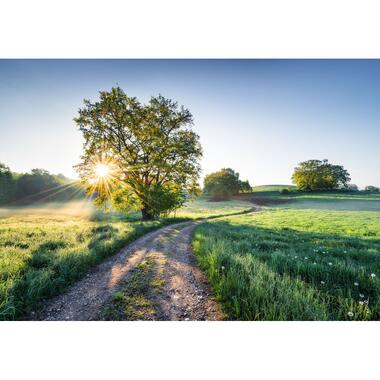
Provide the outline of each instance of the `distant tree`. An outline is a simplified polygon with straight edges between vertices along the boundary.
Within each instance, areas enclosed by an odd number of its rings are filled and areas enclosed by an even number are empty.
[[[248,180],[244,181],[240,181],[240,192],[244,193],[248,193],[252,191],[252,187],[249,182]]]
[[[330,190],[342,188],[347,188],[347,184],[350,180],[349,173],[345,170],[343,166],[330,164],[327,159],[323,160],[311,160],[300,163],[298,167],[296,167],[292,176],[293,182],[297,185],[298,189],[310,191],[317,190]]]
[[[100,100],[96,102],[84,101],[84,107],[79,110],[79,115],[75,120],[85,140],[82,162],[76,167],[89,194],[97,193],[96,203],[104,207],[111,206],[124,210],[137,207],[142,210],[143,220],[150,220],[179,207],[186,201],[186,194],[192,194],[196,188],[200,169],[199,159],[203,155],[198,135],[192,131],[193,117],[189,110],[162,96],[152,97],[146,105],[141,104],[136,98],[128,96],[121,88],[117,87],[108,92],[100,92]]]
[[[36,202],[40,202],[44,203],[51,202],[61,202],[76,199],[80,199],[84,197],[83,191],[77,182],[70,179],[62,175],[56,175],[50,174],[46,169],[32,169],[30,173],[22,174],[17,177],[15,182],[16,192],[15,202],[25,204]]]
[[[61,174],[56,175],[50,174],[46,169],[32,169],[30,173],[14,173],[4,164],[0,163],[0,204],[5,205],[10,203],[15,204],[27,204],[35,202],[58,202],[84,198],[84,194],[82,189],[77,182],[70,179]]]
[[[33,176],[44,178],[46,182],[47,181],[51,180],[49,171],[40,168],[36,168],[31,170],[31,175],[35,175]]]
[[[15,185],[14,181],[13,176],[9,168],[9,167],[2,163],[0,163],[0,204],[3,205],[8,203],[13,199],[14,193],[14,189]]]
[[[359,187],[355,184],[348,184],[347,187],[348,190],[353,191],[359,191]]]
[[[61,173],[58,174],[54,176],[60,181],[65,182],[71,181],[70,180],[70,179],[66,177],[66,176]]]
[[[28,173],[21,175],[18,179],[16,183],[16,200],[21,201],[30,202],[39,198],[43,198],[38,195],[43,194],[48,190],[55,188],[61,184],[46,170],[36,168],[38,169],[32,169],[30,174]]]
[[[380,188],[375,186],[369,185],[365,187],[365,191],[374,192],[379,192],[380,190]]]
[[[239,174],[230,168],[224,168],[219,171],[206,175],[204,181],[204,193],[211,196],[226,197],[237,194],[240,192],[248,192],[252,189],[248,181],[241,181],[239,178]]]
[[[237,173],[233,170],[229,168],[222,168],[220,171],[209,174],[205,176],[204,181],[204,190],[205,194],[213,196],[224,196],[226,197],[237,194],[239,193],[240,187],[239,173]]]

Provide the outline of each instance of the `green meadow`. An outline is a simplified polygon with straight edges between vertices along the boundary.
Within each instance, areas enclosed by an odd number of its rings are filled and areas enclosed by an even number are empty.
[[[220,216],[226,214],[230,214],[239,213],[250,209],[252,205],[244,201],[238,200],[225,201],[211,202],[206,199],[208,198],[200,198],[196,200],[187,204],[174,213],[170,214],[170,216],[175,217],[195,219],[199,219],[203,218]]]
[[[380,196],[367,193],[324,193],[281,195],[277,191],[255,193],[251,198],[252,202],[257,198],[263,206],[260,212],[209,221],[196,227],[193,244],[199,264],[206,272],[215,294],[231,319],[242,320],[380,320]],[[280,200],[285,203],[273,204],[274,200]]]
[[[19,208],[0,208],[0,320],[19,319],[37,307],[40,301],[58,294],[69,285],[83,277],[91,267],[99,263],[105,258],[115,253],[130,242],[148,232],[168,224],[192,218],[206,217],[243,211],[250,208],[246,202],[232,201],[214,203],[201,199],[188,204],[175,215],[156,221],[143,222],[139,220],[141,215],[137,212],[126,215],[96,211],[88,202],[83,201],[68,203],[59,203]]]
[[[271,188],[249,193],[231,201],[209,202],[205,197],[189,203],[175,213],[157,221],[141,222],[139,212],[125,214],[97,212],[88,202],[83,201],[16,208],[0,209],[0,320],[19,319],[39,307],[40,302],[64,291],[66,287],[85,276],[89,269],[145,233],[177,221],[210,217],[209,221],[196,227],[193,244],[198,262],[207,275],[214,292],[230,319],[243,320],[380,320],[380,194],[360,192],[303,193],[292,191],[286,195]],[[236,215],[251,208],[247,200],[261,205],[259,212]]]
[[[262,185],[260,186],[253,186],[252,188],[252,192],[264,192],[268,193],[269,192],[273,192],[277,193],[284,189],[291,189],[296,187],[292,185]]]

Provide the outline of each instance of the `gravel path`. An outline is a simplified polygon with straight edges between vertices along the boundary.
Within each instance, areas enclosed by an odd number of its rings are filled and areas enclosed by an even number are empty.
[[[191,248],[192,232],[195,226],[195,222],[189,225],[173,227],[167,241],[163,246],[161,250],[164,256],[165,264],[163,274],[165,284],[164,289],[158,299],[160,312],[159,319],[175,321],[182,320],[219,320],[223,319],[223,314],[218,303],[213,298],[205,275],[198,266]]]
[[[92,270],[85,278],[72,286],[64,293],[46,302],[42,309],[28,316],[28,320],[49,320],[54,321],[71,320],[101,320],[101,310],[115,292],[123,289],[132,270],[149,255],[153,254],[157,257],[162,257],[165,264],[163,268],[164,287],[157,301],[160,311],[156,319],[161,320],[219,320],[224,318],[219,305],[213,298],[205,276],[197,265],[191,246],[192,232],[196,225],[205,220],[199,220],[174,224],[149,233],[140,238],[103,262]]]

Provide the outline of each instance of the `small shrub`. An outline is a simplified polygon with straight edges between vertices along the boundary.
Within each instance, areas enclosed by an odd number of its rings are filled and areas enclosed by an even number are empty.
[[[117,292],[114,294],[113,293],[112,300],[115,302],[122,301],[124,299],[124,295],[123,292],[119,291]]]
[[[63,241],[47,241],[47,242],[40,245],[39,250],[46,251],[55,251],[61,248],[64,248],[68,245]]]

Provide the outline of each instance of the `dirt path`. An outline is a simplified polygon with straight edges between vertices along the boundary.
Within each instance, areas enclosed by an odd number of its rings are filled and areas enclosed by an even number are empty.
[[[120,319],[175,320],[222,320],[223,316],[220,307],[213,298],[205,276],[196,263],[191,247],[192,231],[203,220],[173,224],[147,234],[137,240],[106,260],[95,268],[82,280],[73,285],[64,293],[48,301],[40,311],[31,314],[27,319],[36,320],[99,320],[104,319],[103,312],[106,306],[112,304],[112,296],[117,292],[122,293],[128,286],[128,282],[136,283],[136,269],[145,268],[143,264],[153,262],[155,281],[160,284],[159,291],[153,292],[149,289],[145,291],[146,301],[152,304],[152,311],[137,314],[135,313]]]

